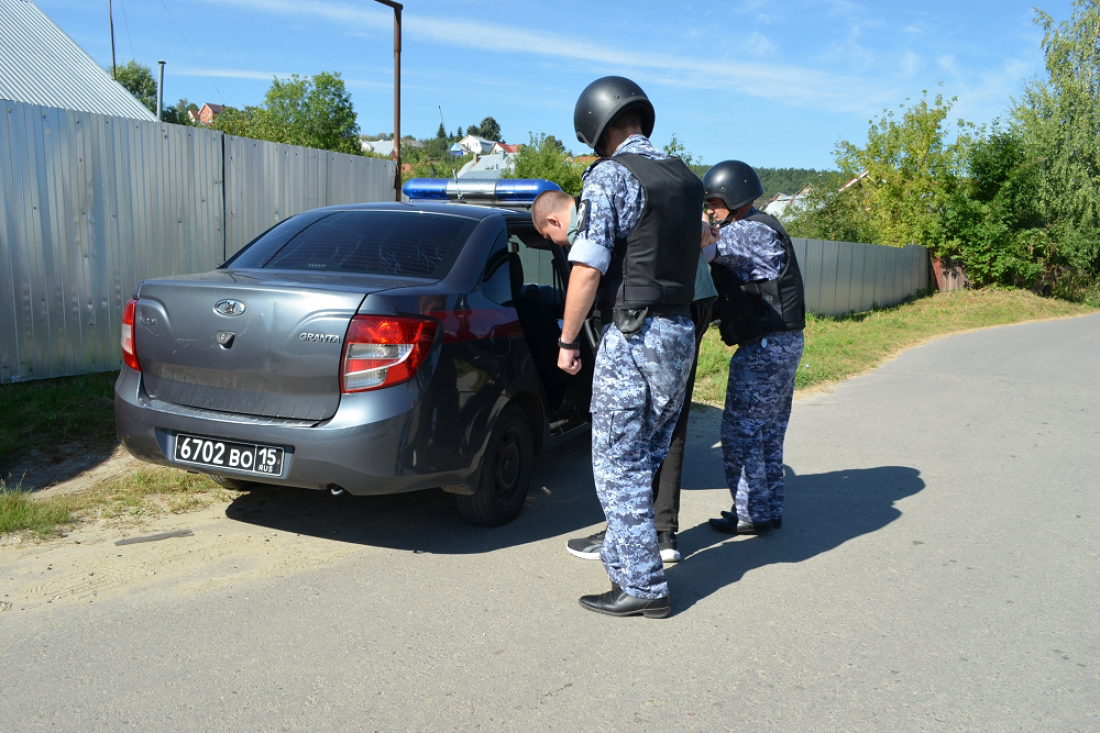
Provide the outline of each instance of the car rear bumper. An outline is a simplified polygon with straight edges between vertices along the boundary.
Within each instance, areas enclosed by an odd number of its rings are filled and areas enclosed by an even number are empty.
[[[132,455],[147,462],[265,484],[317,489],[342,488],[354,495],[391,494],[449,485],[469,485],[487,441],[474,426],[489,420],[474,420],[463,427],[434,424],[436,415],[450,414],[468,403],[461,395],[433,395],[422,392],[417,379],[383,390],[344,395],[335,416],[321,423],[220,413],[164,403],[150,398],[142,387],[141,373],[123,366],[115,391],[116,422],[120,441]],[[284,448],[283,470],[278,477],[228,468],[196,465],[173,460],[176,436],[180,433]]]

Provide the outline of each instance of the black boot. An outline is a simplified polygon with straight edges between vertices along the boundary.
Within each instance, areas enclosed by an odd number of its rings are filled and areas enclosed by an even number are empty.
[[[771,526],[772,530],[777,530],[781,528],[782,524],[782,517],[772,517],[771,522]],[[732,520],[736,520],[737,518],[735,512],[727,511],[723,510],[721,513],[723,517]]]
[[[723,511],[721,518],[712,518],[708,521],[713,528],[726,534],[758,535],[770,532],[773,527],[771,520],[753,523],[741,520],[732,512]]]
[[[629,595],[613,582],[611,590],[602,594],[582,596],[579,600],[581,606],[589,610],[608,615],[620,617],[641,615],[647,618],[666,618],[670,613],[670,599],[669,595],[656,599],[649,599],[639,598]]]

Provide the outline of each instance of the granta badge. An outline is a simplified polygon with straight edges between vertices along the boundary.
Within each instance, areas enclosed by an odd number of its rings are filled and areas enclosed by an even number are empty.
[[[246,305],[240,301],[232,299],[224,299],[217,302],[214,306],[214,311],[219,314],[225,316],[238,316],[242,314],[246,311]]]

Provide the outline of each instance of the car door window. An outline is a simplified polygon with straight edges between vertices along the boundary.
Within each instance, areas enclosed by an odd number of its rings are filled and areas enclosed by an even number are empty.
[[[501,305],[512,306],[512,291],[509,261],[509,253],[507,247],[508,240],[506,235],[502,232],[495,243],[490,254],[482,277],[481,288],[482,294],[490,300]]]

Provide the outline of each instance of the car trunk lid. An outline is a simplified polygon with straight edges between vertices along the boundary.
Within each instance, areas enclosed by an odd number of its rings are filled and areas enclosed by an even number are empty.
[[[192,407],[239,414],[318,421],[332,417],[340,401],[340,365],[343,342],[349,322],[368,293],[395,286],[389,278],[334,278],[327,283],[308,274],[296,282],[285,272],[273,275],[218,271],[199,275],[148,281],[142,285],[135,313],[134,339],[147,393],[155,399]]]

